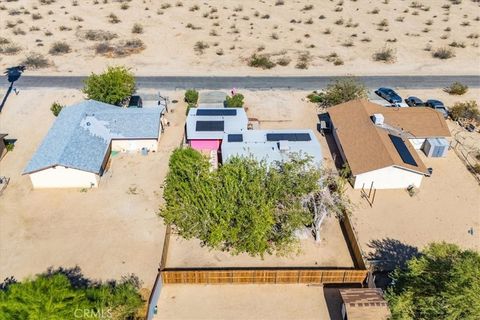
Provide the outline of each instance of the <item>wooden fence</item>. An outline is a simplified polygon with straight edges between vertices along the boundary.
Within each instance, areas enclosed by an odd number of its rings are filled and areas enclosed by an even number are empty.
[[[212,269],[198,270],[200,269],[182,270],[173,270],[165,269],[161,271],[162,279],[164,284],[298,284],[333,284],[362,283],[365,281],[368,271],[364,270],[343,269],[335,270],[310,269],[297,269],[288,270],[276,269],[234,269],[230,270]]]
[[[366,269],[366,264],[356,235],[353,226],[349,217],[346,212],[340,222],[341,228],[344,235],[345,239],[353,260],[355,268],[363,270]]]

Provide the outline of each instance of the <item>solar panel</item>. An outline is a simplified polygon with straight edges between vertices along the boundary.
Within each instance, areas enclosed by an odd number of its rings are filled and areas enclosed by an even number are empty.
[[[197,121],[196,124],[196,131],[224,131],[224,121]]]
[[[414,166],[417,166],[417,164],[404,142],[401,137],[390,135],[389,133],[389,137],[404,163]]]
[[[279,141],[283,140],[292,141],[311,141],[311,139],[310,134],[306,133],[271,133],[267,134],[267,141]]]
[[[229,134],[228,137],[228,142],[243,142],[243,135],[241,134]]]
[[[197,116],[236,116],[237,114],[237,110],[235,109],[198,109],[196,113]]]

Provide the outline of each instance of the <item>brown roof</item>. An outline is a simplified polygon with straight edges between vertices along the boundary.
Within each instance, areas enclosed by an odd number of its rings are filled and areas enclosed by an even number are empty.
[[[390,312],[387,303],[383,297],[383,290],[376,288],[357,288],[353,289],[340,289],[340,293],[346,309],[347,316],[349,320],[382,320],[390,318]]]
[[[391,166],[395,166],[421,173],[427,173],[427,170],[416,151],[407,139],[409,138],[444,137],[450,135],[447,125],[441,114],[433,109],[420,107],[412,108],[400,108],[384,107],[362,99],[363,100],[354,100],[332,107],[328,110],[333,126],[353,175],[355,175]],[[389,134],[402,137],[407,148],[418,166],[405,163],[400,156],[390,139]],[[374,124],[371,118],[372,114],[383,114],[386,126],[382,128]]]

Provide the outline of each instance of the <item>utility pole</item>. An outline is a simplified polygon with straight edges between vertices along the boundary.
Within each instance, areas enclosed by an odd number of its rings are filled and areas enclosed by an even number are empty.
[[[10,81],[10,85],[5,96],[4,97],[0,105],[0,114],[2,110],[7,100],[7,99],[11,92],[13,88],[14,82],[16,82],[20,77],[24,71],[25,71],[26,67],[22,65],[18,65],[20,66],[8,67],[4,73],[7,77],[9,83]]]

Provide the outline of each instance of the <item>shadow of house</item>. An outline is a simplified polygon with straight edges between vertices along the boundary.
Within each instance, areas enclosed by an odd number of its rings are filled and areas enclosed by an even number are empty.
[[[405,268],[406,262],[412,258],[420,255],[417,247],[412,246],[405,244],[398,240],[389,238],[379,240],[372,240],[367,246],[373,250],[367,256],[368,261],[373,265],[376,271],[391,271],[398,267],[399,268]]]
[[[0,134],[0,160],[6,155],[7,151],[5,137],[8,135],[6,134]]]
[[[338,146],[333,136],[331,131],[330,131],[323,133],[320,124],[323,120],[324,121],[328,123],[330,122],[330,119],[327,112],[319,114],[318,115],[319,122],[317,125],[317,130],[323,134],[327,143],[328,147],[336,168],[338,169],[336,170],[342,170],[344,163]]]

